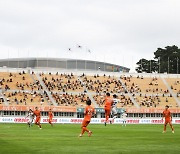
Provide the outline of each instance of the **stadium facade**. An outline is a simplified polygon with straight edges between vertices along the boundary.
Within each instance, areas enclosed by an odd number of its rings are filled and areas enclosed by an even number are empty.
[[[88,60],[72,59],[54,58],[14,58],[10,59],[1,59],[0,62],[0,67],[17,68],[55,68],[59,69],[84,70],[96,71],[99,70],[109,72],[129,72],[130,70],[129,68],[122,66],[104,62],[94,61]]]

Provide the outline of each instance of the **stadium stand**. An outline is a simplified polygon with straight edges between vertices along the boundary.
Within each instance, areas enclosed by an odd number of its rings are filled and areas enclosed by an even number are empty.
[[[165,105],[169,105],[173,109],[179,109],[180,103],[180,77],[169,76],[165,75],[141,74],[143,75],[133,74],[112,73],[104,72],[82,72],[64,71],[51,70],[46,71],[40,70],[26,70],[12,71],[3,69],[0,73],[0,106],[42,106],[47,107],[53,106],[62,107],[67,108],[65,107],[85,108],[87,98],[92,100],[92,105],[96,108],[104,108],[104,101],[106,92],[117,95],[120,103],[116,106],[120,109],[163,109]],[[76,117],[82,117],[80,113]]]
[[[49,73],[40,72],[39,74],[42,80],[48,91],[52,96],[58,106],[73,106],[82,107],[85,105],[85,101],[92,95],[95,102],[98,107],[103,107],[105,94],[106,92],[115,93],[117,94],[120,101],[119,107],[127,108],[131,107],[135,107],[133,101],[128,95],[129,94],[131,95],[139,106],[144,108],[149,107],[161,108],[167,104],[173,107],[178,107],[177,103],[174,99],[172,94],[171,94],[166,86],[163,82],[160,77],[152,76],[154,77],[144,77],[138,75],[134,77],[131,75],[127,76],[122,74],[120,77],[106,74],[102,74],[87,75],[83,73],[78,75],[74,75],[73,73],[58,73],[60,72],[53,73],[49,72]],[[6,99],[9,104],[13,104],[20,105],[18,104],[30,105],[53,105],[43,87],[33,71],[31,74],[24,71],[20,72],[0,72],[0,88],[3,92],[3,95]],[[179,79],[173,78],[167,78],[166,80],[169,85],[178,98],[180,94],[180,83]],[[2,104],[5,100],[1,96],[0,103]]]
[[[140,107],[146,108],[151,107],[160,108],[164,108],[165,105],[169,105],[171,107],[178,107],[178,106],[175,101],[174,98],[170,97],[150,96],[144,96],[142,97],[143,96],[135,98],[137,103],[141,106]]]
[[[11,92],[8,92],[4,93],[4,96],[6,96],[7,100],[9,103],[9,105],[25,105],[29,106],[28,105],[32,106],[33,104],[33,106],[42,105],[51,105],[49,104],[48,103],[46,98],[43,98],[45,97],[41,94],[36,92],[37,91],[32,92],[28,91],[20,92],[22,91],[15,91]]]
[[[160,93],[166,94],[169,93],[168,89],[167,88],[164,84],[162,80],[161,79],[156,77],[148,78],[146,77],[145,79],[142,75],[141,77],[139,76],[135,77],[129,76],[122,76],[120,77],[121,79],[127,87],[130,93]]]
[[[40,90],[41,88],[40,84],[39,86],[39,82],[38,80],[34,81],[33,80],[30,75],[30,74],[25,73],[25,71],[24,71],[17,73],[1,72],[0,75],[0,89],[9,90],[17,90],[15,89],[22,90],[29,90],[33,91],[36,90]]]
[[[41,73],[40,75],[42,78],[42,80],[50,92],[51,91],[66,92],[70,91],[81,92],[83,88],[83,86],[81,82],[78,78],[78,77],[73,75],[73,73],[69,74],[61,74],[59,75],[57,71],[56,75],[52,75],[51,73],[47,74]]]
[[[169,85],[173,91],[177,96],[178,97],[180,97],[180,79],[174,78],[167,78],[166,80]]]
[[[88,91],[92,92],[96,92],[96,94],[104,93],[108,92],[115,93],[120,93],[125,92],[124,88],[121,83],[120,80],[119,81],[116,77],[106,76],[105,74],[102,76],[97,75],[91,76],[82,75],[83,81],[84,82],[86,87]]]
[[[85,94],[80,94],[80,93],[75,95],[66,93],[65,94],[61,93],[54,93],[52,94],[54,99],[55,99],[57,104],[60,106],[72,106],[81,107],[85,107],[86,105],[86,100],[90,98]]]

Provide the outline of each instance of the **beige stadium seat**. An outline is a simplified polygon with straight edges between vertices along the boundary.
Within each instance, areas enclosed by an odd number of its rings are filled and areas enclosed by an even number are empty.
[[[48,104],[46,100],[44,98],[44,102],[42,104],[41,97],[40,95],[35,96],[37,95],[32,95],[28,93],[22,94],[24,93],[19,93],[19,92],[14,96],[8,97],[9,93],[10,94],[12,93],[6,92],[5,94],[9,101],[8,101],[10,105],[28,105],[26,106],[31,105],[29,106],[33,105],[31,106],[42,105],[47,106]],[[14,101],[16,97],[17,101],[18,99],[18,104]],[[20,101],[20,100],[22,100],[22,104]],[[31,99],[33,99],[32,103],[31,100]],[[26,101],[23,100],[25,98]],[[27,97],[24,96],[27,95]]]
[[[166,80],[169,86],[170,86],[174,93],[176,93],[180,92],[180,79],[174,78],[166,78]]]
[[[0,79],[1,81],[4,77],[5,81],[3,86],[1,87],[4,88],[5,88],[5,85],[8,85],[9,86],[11,90],[15,90],[17,89],[22,90],[22,88],[20,87],[18,87],[16,86],[17,82],[20,86],[20,84],[24,85],[24,89],[28,90],[32,90],[32,86],[34,90],[36,90],[39,88],[35,85],[33,80],[30,75],[26,73],[26,74],[19,75],[19,73],[11,73],[12,75],[10,78],[9,74],[10,76],[10,72],[1,72],[0,75]],[[10,80],[11,78],[13,82],[7,82],[7,80]],[[23,79],[24,76],[24,81]],[[34,83],[34,86],[31,85],[33,85]],[[30,86],[27,86],[28,85]]]
[[[163,108],[167,105],[168,105],[173,108],[177,108],[177,104],[174,98],[172,97],[161,97],[157,98],[155,97],[151,97],[151,99],[149,99],[149,97],[146,98],[142,96],[143,97],[138,97],[137,96],[136,101],[140,106],[141,108],[154,107],[159,108]],[[143,106],[144,105],[140,105],[144,102],[144,104],[147,104]],[[168,101],[169,102],[166,102],[166,98]],[[150,103],[153,102],[155,103]],[[152,102],[151,100],[152,98]],[[151,104],[153,105],[150,105]]]
[[[125,84],[125,81],[128,87],[129,87],[128,90],[130,90],[130,88],[134,82],[134,85],[138,87],[139,89],[140,87],[141,92],[144,93],[164,93],[162,92],[167,91],[167,87],[166,86],[161,79],[162,78],[157,78],[157,80],[156,81],[152,81],[153,78],[145,78],[141,79],[141,78],[132,77],[130,80],[130,82],[128,82],[125,80],[121,79]],[[150,91],[147,91],[147,89],[150,89]],[[149,84],[152,83],[152,85]],[[158,91],[155,90],[158,89]],[[154,90],[155,92],[152,91]]]
[[[61,82],[62,86],[63,86],[68,83],[68,77],[67,79],[64,74],[63,76],[60,75],[53,75],[45,74],[41,76],[41,78],[45,78],[45,77],[47,78],[46,82],[49,83],[47,82],[52,82],[55,86],[55,88],[51,91],[56,92],[58,91],[61,92],[63,91],[63,88],[59,89],[58,89],[57,85],[59,85],[57,84]],[[83,91],[83,87],[79,84],[79,86],[73,90],[71,89],[67,89],[66,92],[72,92],[70,91],[79,92]],[[74,83],[72,82],[76,83],[74,82],[79,81],[77,75],[76,77],[74,74],[72,79],[69,79],[70,80],[70,84]],[[56,81],[56,79],[60,79],[62,80],[58,82],[58,81],[53,82],[52,79],[53,77]]]

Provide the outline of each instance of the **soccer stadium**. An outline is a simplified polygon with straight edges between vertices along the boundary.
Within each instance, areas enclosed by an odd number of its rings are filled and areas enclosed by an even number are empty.
[[[125,110],[127,114],[127,125],[132,124],[136,124],[126,127],[134,127],[131,129],[137,129],[137,124],[163,124],[163,120],[161,120],[163,110],[166,105],[170,106],[173,118],[173,124],[180,124],[180,74],[149,74],[145,73],[139,74],[133,74],[125,72],[111,72],[98,70],[99,64],[96,70],[69,69],[47,68],[45,64],[38,67],[16,68],[11,68],[4,65],[0,70],[0,81],[1,85],[0,90],[1,94],[0,95],[0,122],[4,124],[13,123],[14,125],[6,126],[8,125],[2,125],[1,129],[8,127],[20,127],[26,131],[26,124],[28,120],[27,116],[29,109],[34,110],[36,106],[40,109],[42,118],[41,120],[43,131],[50,131],[48,126],[46,126],[48,122],[47,118],[49,109],[52,109],[54,115],[52,123],[55,124],[67,124],[66,128],[70,124],[77,124],[79,128],[84,116],[84,109],[86,105],[86,100],[91,98],[92,104],[96,111],[96,114],[91,121],[91,124],[103,124],[95,126],[103,129],[102,125],[104,126],[105,119],[104,106],[105,96],[107,92],[117,95],[120,101],[117,105],[117,118],[111,123],[113,123],[110,129],[118,129],[112,127],[120,127],[124,121],[121,117]],[[36,125],[29,129],[37,130]],[[94,138],[99,134],[95,134],[91,137]],[[161,134],[161,128],[157,131]],[[15,125],[19,123],[20,124],[24,123],[24,125]],[[11,60],[8,62],[12,65],[12,64]],[[18,63],[18,61],[14,62],[14,64]],[[53,126],[57,129],[58,126]],[[74,136],[79,135],[75,133]],[[69,126],[73,127],[74,125]]]
[[[180,60],[180,48],[174,44],[179,45],[176,28],[164,28],[164,31],[172,31],[168,38],[158,31],[164,26],[159,20],[167,21],[162,14],[157,15],[161,10],[165,12],[167,7],[172,11],[176,10],[180,14],[179,9],[180,3],[175,0],[173,4],[170,0],[166,2],[149,2],[145,3],[139,0],[135,3],[131,1],[124,2],[110,1],[93,2],[72,1],[62,2],[56,0],[51,3],[47,1],[16,1],[7,0],[7,2],[0,2],[0,12],[5,15],[0,21],[2,25],[0,32],[2,39],[0,38],[0,148],[0,154],[39,153],[45,154],[50,153],[68,153],[127,154],[172,154],[180,154]],[[161,28],[157,30],[149,23],[153,21],[160,24]],[[151,12],[154,16],[147,21],[141,11],[147,15]],[[81,43],[72,46],[74,39]],[[132,21],[134,25],[133,30],[129,26]],[[169,16],[176,20],[173,15],[166,14]],[[88,44],[91,48],[80,44]],[[120,18],[114,18],[117,13]],[[123,13],[127,18],[121,17]],[[157,42],[153,42],[157,36]],[[84,11],[83,15],[79,10]]]

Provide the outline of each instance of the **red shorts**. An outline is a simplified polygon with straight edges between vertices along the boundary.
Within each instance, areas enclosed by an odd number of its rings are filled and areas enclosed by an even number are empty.
[[[105,116],[109,116],[111,112],[111,109],[105,109]]]
[[[82,127],[87,127],[90,122],[89,120],[88,122],[85,118],[82,123]]]
[[[36,117],[35,123],[40,123],[41,118],[40,117]]]

